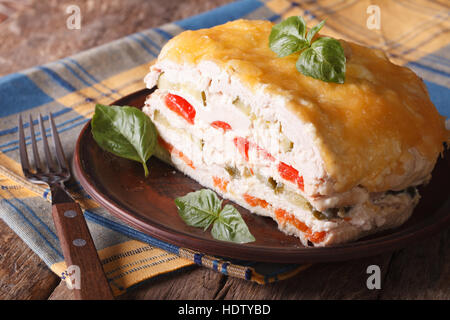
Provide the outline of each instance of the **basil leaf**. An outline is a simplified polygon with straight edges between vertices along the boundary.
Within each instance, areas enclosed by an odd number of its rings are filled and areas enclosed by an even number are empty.
[[[306,36],[306,24],[303,18],[299,16],[293,16],[273,26],[269,38],[269,46],[280,58],[302,50],[296,63],[296,67],[299,72],[305,75],[327,82],[345,83],[346,60],[342,46],[339,41],[331,38],[325,37],[320,38],[313,42],[312,41],[314,37],[321,29],[325,23],[325,19],[309,30]]]
[[[248,228],[237,209],[231,205],[227,203],[224,207],[220,213],[218,219],[214,223],[211,232],[212,236],[216,239],[224,241],[228,241],[240,243],[246,243],[255,241],[254,236],[250,232]]]
[[[256,240],[251,234],[240,214],[233,206],[228,204],[222,209],[222,200],[220,200],[216,193],[208,189],[203,189],[195,192],[188,193],[187,195],[175,199],[175,203],[177,207],[180,216],[189,226],[200,227],[206,230],[212,224],[211,234],[216,240],[228,241],[240,243],[244,243]]]
[[[91,121],[92,132],[94,139],[101,148],[120,157],[136,161],[142,163],[147,178],[148,170],[146,163],[155,150],[157,137],[156,129],[148,116],[138,109],[133,107],[108,106],[97,104],[95,108],[95,113]]]
[[[316,33],[319,32],[324,25],[325,23],[325,19],[318,24],[309,30],[307,35],[306,40],[307,40],[310,45],[311,43],[311,42]]]
[[[213,191],[207,189],[203,189],[198,191],[189,193],[182,197],[176,198],[175,201],[180,216],[189,226],[200,227],[206,230],[210,225],[213,222],[218,218],[221,208],[222,202]]]
[[[298,58],[296,65],[298,71],[305,75],[328,82],[344,83],[345,79],[346,61],[343,48],[339,41],[326,37],[322,37],[312,43],[311,47],[303,51]]]
[[[306,24],[303,18],[299,16],[292,16],[281,22],[272,27],[271,32],[269,36],[269,45],[270,49],[276,53],[280,57],[284,57],[300,50],[308,46],[308,42],[307,42],[305,37],[306,33]]]
[[[303,49],[308,46],[308,44],[306,40],[302,40],[297,38],[293,36],[288,35],[286,36],[279,37],[270,42],[271,46],[270,47],[276,54],[277,52],[278,57],[284,57]]]

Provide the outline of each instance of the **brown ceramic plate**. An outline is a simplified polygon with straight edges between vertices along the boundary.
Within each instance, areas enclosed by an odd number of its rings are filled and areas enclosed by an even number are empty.
[[[201,185],[159,160],[153,157],[148,161],[150,176],[144,180],[142,167],[139,163],[119,158],[100,149],[92,138],[90,122],[82,130],[77,142],[74,158],[75,173],[85,190],[97,201],[114,215],[133,227],[151,236],[176,245],[197,250],[208,254],[231,258],[259,261],[291,263],[320,262],[354,259],[400,248],[414,241],[434,234],[450,225],[450,163],[449,151],[439,161],[433,173],[433,180],[426,186],[420,188],[422,199],[409,220],[401,227],[381,233],[347,244],[324,248],[311,248],[303,247],[297,238],[285,235],[278,230],[276,224],[272,219],[255,215],[236,205],[257,241],[247,244],[238,244],[216,240],[201,229],[187,226],[178,215],[173,199],[203,187]],[[116,105],[127,105],[141,108],[146,97],[151,91],[146,89],[125,97],[114,103]]]

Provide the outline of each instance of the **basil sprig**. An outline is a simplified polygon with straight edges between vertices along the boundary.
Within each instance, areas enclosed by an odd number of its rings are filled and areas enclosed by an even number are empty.
[[[255,241],[254,237],[250,232],[240,214],[232,205],[228,204],[222,208],[222,200],[220,200],[216,193],[208,189],[202,189],[197,191],[189,193],[182,197],[176,198],[175,201],[180,217],[184,220],[187,225],[202,228],[206,231],[212,223],[211,235],[216,239],[226,241],[241,243],[246,243]]]
[[[273,51],[280,57],[284,57],[299,51],[302,51],[296,63],[296,67],[299,72],[307,76],[327,82],[344,83],[345,79],[346,64],[346,60],[343,48],[340,42],[335,39],[327,37],[322,37],[314,41],[311,41],[325,24],[325,20],[312,28],[307,32],[306,24],[302,16],[293,16],[273,26],[269,38],[269,48]]]
[[[95,108],[95,112],[91,122],[92,132],[94,139],[101,148],[120,157],[136,161],[142,163],[146,178],[149,173],[146,163],[155,150],[157,137],[156,129],[150,118],[137,108],[125,106],[124,107],[116,106],[108,106],[97,104]]]

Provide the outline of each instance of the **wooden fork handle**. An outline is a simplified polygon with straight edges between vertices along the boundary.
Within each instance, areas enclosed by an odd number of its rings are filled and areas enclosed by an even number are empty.
[[[72,284],[72,288],[76,299],[99,300],[109,300],[114,298],[105,275],[95,247],[80,206],[75,202],[55,204],[52,207],[52,215],[59,238],[67,268],[67,272],[64,276],[69,278]]]

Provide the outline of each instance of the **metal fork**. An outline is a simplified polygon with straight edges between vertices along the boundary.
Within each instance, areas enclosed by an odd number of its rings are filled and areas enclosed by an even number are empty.
[[[47,138],[42,115],[39,115],[39,123],[44,149],[46,164],[42,164],[39,155],[32,116],[29,116],[30,134],[34,162],[34,166],[30,166],[27,151],[23,122],[20,114],[19,119],[19,149],[21,163],[24,175],[29,181],[39,184],[48,184],[50,188],[52,197],[52,216],[58,235],[67,267],[66,275],[71,280],[72,287],[76,299],[114,299],[111,291],[81,209],[79,204],[75,202],[65,189],[64,182],[68,180],[71,175],[69,166],[65,156],[52,114],[49,115],[57,162],[53,161]]]

